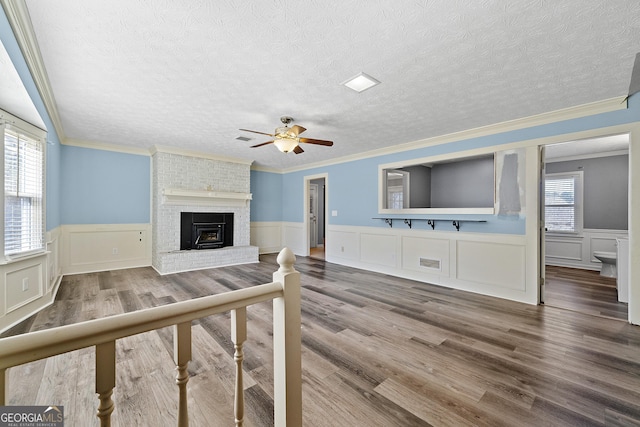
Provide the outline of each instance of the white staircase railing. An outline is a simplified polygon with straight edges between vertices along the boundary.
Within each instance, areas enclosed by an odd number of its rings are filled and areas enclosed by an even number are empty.
[[[191,358],[191,321],[211,315],[231,311],[231,336],[235,349],[236,378],[234,408],[236,426],[242,426],[244,417],[243,375],[242,370],[244,342],[247,336],[246,306],[273,299],[274,392],[274,421],[276,426],[298,427],[302,425],[300,301],[300,274],[294,269],[295,255],[286,247],[277,257],[279,268],[273,275],[273,282],[230,292],[80,323],[6,338],[0,340],[0,406],[6,405],[6,391],[9,387],[7,370],[12,367],[91,346],[95,346],[96,360],[96,390],[99,400],[97,414],[101,426],[110,426],[114,403],[111,397],[116,384],[116,340],[129,336],[173,325],[174,335],[174,360],[177,372],[175,380],[179,390],[178,427],[187,427],[189,422],[187,403],[188,362]]]

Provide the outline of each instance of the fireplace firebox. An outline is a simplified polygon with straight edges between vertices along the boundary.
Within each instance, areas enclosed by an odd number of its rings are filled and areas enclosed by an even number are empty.
[[[214,249],[229,246],[233,246],[233,213],[181,212],[181,231],[180,250],[201,249]]]

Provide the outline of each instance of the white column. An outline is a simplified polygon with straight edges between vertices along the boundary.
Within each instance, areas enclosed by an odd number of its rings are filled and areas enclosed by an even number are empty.
[[[114,409],[114,403],[111,397],[115,386],[115,372],[116,368],[115,359],[115,341],[112,341],[96,345],[96,392],[99,398],[99,404],[97,412],[101,427],[111,427],[111,415]]]
[[[246,307],[242,307],[231,311],[231,337],[235,348],[234,359],[236,366],[235,398],[234,405],[235,423],[237,427],[242,427],[244,419],[244,402],[243,379],[243,361],[244,357],[243,350],[243,345],[247,338]]]
[[[273,300],[274,366],[274,415],[275,427],[294,427],[302,425],[301,357],[301,346],[300,273],[293,268],[295,256],[290,249],[284,248],[277,257],[277,261],[281,268],[273,274],[273,281],[283,285],[284,296]]]
[[[179,388],[178,427],[188,427],[189,423],[188,410],[187,387],[187,383],[189,379],[188,367],[188,363],[191,359],[191,322],[186,322],[173,326],[174,336],[174,361],[176,365],[176,383]]]

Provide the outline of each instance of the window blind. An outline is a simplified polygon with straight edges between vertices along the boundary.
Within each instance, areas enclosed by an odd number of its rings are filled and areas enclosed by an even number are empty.
[[[44,182],[44,151],[42,142],[5,127],[4,136],[4,201],[5,205],[4,222],[4,252],[5,256],[44,249],[43,186]]]
[[[566,178],[547,178],[545,181],[545,226],[548,231],[555,231],[576,232],[576,218],[575,211],[576,207],[575,200],[575,192],[576,186],[574,177],[568,177]]]

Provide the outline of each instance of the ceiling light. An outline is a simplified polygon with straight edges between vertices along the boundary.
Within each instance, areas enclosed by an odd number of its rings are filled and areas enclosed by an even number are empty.
[[[286,153],[288,153],[294,150],[298,145],[298,141],[297,139],[289,138],[277,138],[274,140],[274,144],[281,152]]]
[[[359,93],[381,83],[374,78],[364,73],[360,73],[354,77],[342,83],[342,84],[351,89]]]

